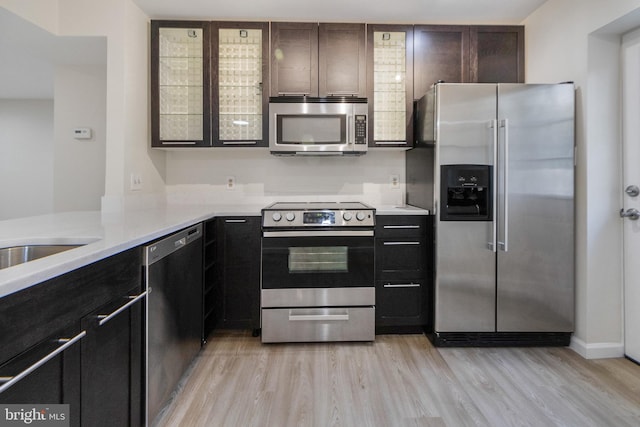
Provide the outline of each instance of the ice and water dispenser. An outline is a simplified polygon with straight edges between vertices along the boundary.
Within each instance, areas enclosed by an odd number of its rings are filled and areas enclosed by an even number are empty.
[[[492,221],[493,217],[492,206],[492,166],[484,165],[441,165],[441,171],[440,221]]]

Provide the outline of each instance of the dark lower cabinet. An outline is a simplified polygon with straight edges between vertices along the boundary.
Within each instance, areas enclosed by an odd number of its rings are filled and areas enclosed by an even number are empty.
[[[229,329],[252,329],[256,335],[260,327],[260,271],[261,225],[260,217],[247,216],[249,217],[221,217],[216,219],[217,223],[218,260],[217,264],[219,271],[217,286],[218,288],[216,301],[217,325],[222,328]]]
[[[432,273],[432,242],[432,217],[412,215],[378,215],[376,219],[376,250],[375,254],[376,300],[376,333],[407,333],[428,331],[431,326],[433,296]]]
[[[423,277],[427,268],[426,261],[427,253],[426,236],[422,235],[402,237],[401,236],[376,239],[376,253],[378,254],[376,267],[380,277],[396,279],[400,277]]]
[[[428,304],[428,287],[425,279],[418,280],[405,280],[383,281],[378,282],[376,288],[376,314],[378,319],[377,326],[382,327],[399,327],[400,330],[405,327],[416,327],[419,332],[427,322]]]
[[[80,405],[81,399],[80,384],[80,343],[84,336],[80,331],[78,323],[51,336],[0,366],[0,376],[7,379],[29,371],[33,367],[38,366],[20,380],[0,394],[0,404],[15,404],[28,405],[51,404],[69,404],[69,426],[80,426]],[[6,381],[1,381],[0,386],[8,385]],[[67,340],[71,338],[77,338],[72,342]]]
[[[144,338],[142,297],[134,302],[129,296],[138,296],[141,289],[142,260],[140,247],[126,251],[4,297],[0,299],[0,375],[0,403],[37,404],[69,404],[70,426],[138,426],[143,424],[142,362]],[[18,377],[19,381],[2,391],[8,377]],[[112,314],[110,318],[99,316]],[[100,320],[107,320],[100,326]]]
[[[143,375],[143,321],[144,295],[140,296],[140,288],[134,288],[125,296],[117,299],[82,319],[82,328],[88,332],[81,345],[81,418],[83,426],[138,426],[144,423],[142,410],[144,402],[142,391]]]
[[[204,223],[203,266],[203,330],[202,341],[205,343],[209,335],[216,325],[217,321],[217,315],[216,306],[217,302],[220,298],[221,289],[219,276],[221,272],[218,263],[219,260],[216,228],[216,219],[210,219]]]

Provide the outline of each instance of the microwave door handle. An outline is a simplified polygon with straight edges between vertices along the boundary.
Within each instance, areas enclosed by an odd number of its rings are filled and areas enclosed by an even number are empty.
[[[347,117],[347,141],[349,145],[353,145],[354,143],[354,137],[355,133],[354,126],[354,118],[353,114],[349,114]]]

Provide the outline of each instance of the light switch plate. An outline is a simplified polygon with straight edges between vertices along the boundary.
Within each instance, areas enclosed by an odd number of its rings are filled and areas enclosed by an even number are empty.
[[[143,185],[142,184],[142,177],[140,174],[136,173],[131,173],[130,178],[130,190],[133,191],[138,191],[142,190]]]

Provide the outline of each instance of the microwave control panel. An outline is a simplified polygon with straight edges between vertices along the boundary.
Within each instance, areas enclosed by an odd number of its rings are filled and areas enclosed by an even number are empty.
[[[355,124],[355,144],[367,144],[366,139],[367,132],[366,125],[367,120],[366,115],[356,114],[354,122]]]

